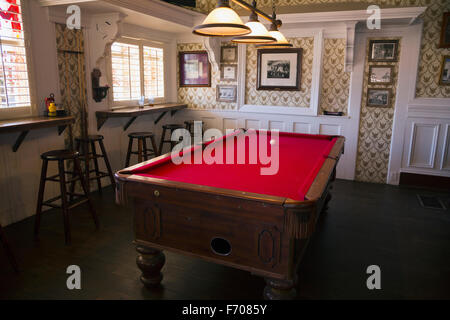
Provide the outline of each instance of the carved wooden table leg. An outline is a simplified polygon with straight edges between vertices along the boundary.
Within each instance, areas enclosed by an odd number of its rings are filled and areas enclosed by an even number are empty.
[[[136,260],[137,265],[142,272],[140,279],[145,286],[149,288],[159,285],[163,278],[164,277],[160,271],[165,263],[165,256],[162,251],[140,245],[135,248],[139,254]]]
[[[266,284],[264,291],[264,300],[291,300],[295,299],[296,295],[296,290],[295,288],[296,284],[295,280],[281,280],[269,278],[265,278]]]
[[[332,198],[332,196],[330,192],[327,195],[323,206],[322,213],[326,213],[329,208],[329,203]]]

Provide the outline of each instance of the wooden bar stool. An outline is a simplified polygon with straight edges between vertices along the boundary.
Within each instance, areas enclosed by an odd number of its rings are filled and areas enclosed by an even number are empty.
[[[14,271],[18,272],[19,270],[17,262],[13,253],[10,247],[5,235],[1,223],[0,226],[0,242],[2,242],[7,256],[14,270]]]
[[[79,153],[75,151],[63,150],[54,150],[42,154],[41,159],[43,160],[37,206],[35,222],[35,239],[37,239],[39,234],[39,230],[42,211],[43,206],[62,209],[65,235],[65,242],[67,245],[71,243],[71,238],[69,216],[69,210],[87,202],[89,207],[89,209],[97,230],[99,227],[99,221],[89,196],[85,180],[80,166]],[[59,196],[43,201],[46,181],[59,182],[61,194]],[[67,192],[66,184],[75,182],[79,180],[80,182],[84,193],[80,194],[73,192]],[[58,165],[58,174],[48,177],[47,176],[47,170],[49,161],[57,161]],[[65,162],[70,160],[73,161],[74,171],[70,172],[65,170]],[[56,201],[61,199],[61,207],[52,203]],[[73,201],[68,201],[67,196],[73,197],[78,197]],[[66,180],[66,174],[72,175],[71,179]]]
[[[185,126],[185,129],[189,131],[191,135],[191,144],[194,144],[194,126],[195,122],[200,122],[201,124],[202,130],[201,135],[202,133],[201,139],[203,142],[203,137],[205,129],[205,123],[202,121],[193,120],[189,120],[184,122]]]
[[[111,166],[109,161],[107,155],[103,142],[104,138],[102,135],[90,135],[86,138],[79,137],[75,138],[75,150],[80,153],[79,159],[85,162],[85,170],[88,192],[90,189],[90,180],[97,180],[98,189],[100,194],[102,193],[101,179],[105,177],[109,177],[112,186],[115,190],[115,181]],[[103,172],[99,170],[98,158],[103,158],[105,165],[107,169],[107,172]],[[90,169],[89,161],[93,160],[94,164],[94,169]],[[100,148],[100,153],[97,153],[96,148],[96,144],[97,142]],[[74,189],[74,183],[72,183],[71,188],[72,193]],[[91,177],[91,173],[95,173],[95,175]]]
[[[150,132],[136,132],[128,134],[129,142],[126,160],[126,167],[128,167],[130,163],[130,159],[132,154],[138,155],[138,163],[142,162],[143,160],[147,161],[149,157],[153,156],[155,157],[159,155],[154,136],[154,134]],[[134,151],[132,150],[134,138],[138,140],[138,150]],[[150,139],[152,147],[151,149],[147,147],[146,139]]]
[[[162,154],[164,144],[169,143],[171,147],[170,146],[170,151],[176,144],[176,142],[172,141],[171,142],[170,136],[171,138],[173,132],[178,129],[182,129],[186,128],[182,125],[178,124],[167,124],[162,126],[163,130],[160,142],[159,151],[160,154]],[[166,132],[168,131],[170,134],[169,140],[165,140]]]
[[[201,123],[202,129],[202,133],[204,133],[204,129],[205,123],[202,121],[193,120],[189,120],[184,122],[185,126],[185,130],[186,128],[193,136],[194,132],[194,123],[197,122]]]

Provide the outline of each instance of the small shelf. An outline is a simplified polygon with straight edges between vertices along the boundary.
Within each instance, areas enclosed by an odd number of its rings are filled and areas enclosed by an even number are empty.
[[[17,152],[20,146],[31,129],[32,130],[51,127],[58,127],[58,133],[60,136],[68,125],[72,125],[75,121],[75,118],[72,116],[52,117],[40,116],[35,117],[30,117],[18,119],[14,119],[4,120],[0,121],[0,134],[16,132],[21,132],[17,138],[15,143],[12,148],[13,152]]]
[[[151,106],[144,106],[143,108],[137,107],[119,108],[114,110],[102,111],[96,111],[97,126],[97,130],[100,130],[103,125],[107,120],[108,118],[112,118],[125,117],[130,118],[124,126],[123,130],[126,131],[131,124],[135,121],[137,117],[144,115],[156,113],[161,113],[158,117],[154,122],[155,125],[163,118],[166,113],[170,111],[172,116],[179,110],[187,108],[187,104],[167,103],[169,104],[159,104]]]

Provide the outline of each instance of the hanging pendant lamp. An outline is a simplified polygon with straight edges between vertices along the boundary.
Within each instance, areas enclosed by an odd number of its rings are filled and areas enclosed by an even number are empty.
[[[277,41],[276,37],[271,36],[265,26],[261,23],[258,20],[257,14],[253,11],[250,16],[248,21],[245,25],[251,29],[251,33],[246,35],[234,37],[231,41],[235,43],[258,44],[262,44],[273,43]]]
[[[243,24],[243,22],[239,16],[229,5],[229,0],[218,0],[218,4],[214,10],[210,12],[201,25],[195,26],[192,33],[203,36],[221,36],[225,37],[230,36],[240,36],[250,34],[251,30],[249,26]]]

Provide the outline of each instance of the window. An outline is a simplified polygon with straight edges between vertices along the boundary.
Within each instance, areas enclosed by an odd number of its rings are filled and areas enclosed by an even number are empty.
[[[141,95],[140,72],[140,61],[139,46],[120,43],[114,43],[111,48],[112,66],[113,88],[114,101],[120,101],[139,100]]]
[[[0,109],[4,110],[7,109],[25,107],[31,107],[31,102],[26,52],[24,37],[21,5],[19,0],[0,0],[0,53],[1,57],[0,74],[0,92],[1,104]]]
[[[152,97],[156,99],[164,99],[164,58],[163,49],[155,47],[145,46],[141,44],[132,44],[116,42],[111,47],[112,72],[113,88],[113,98],[115,102],[126,101],[134,101],[139,100],[142,95],[147,98]]]
[[[159,48],[155,48],[143,46],[144,66],[144,86],[145,96],[150,95],[156,98],[164,97],[164,79],[163,75],[164,71],[163,60],[163,49]]]

